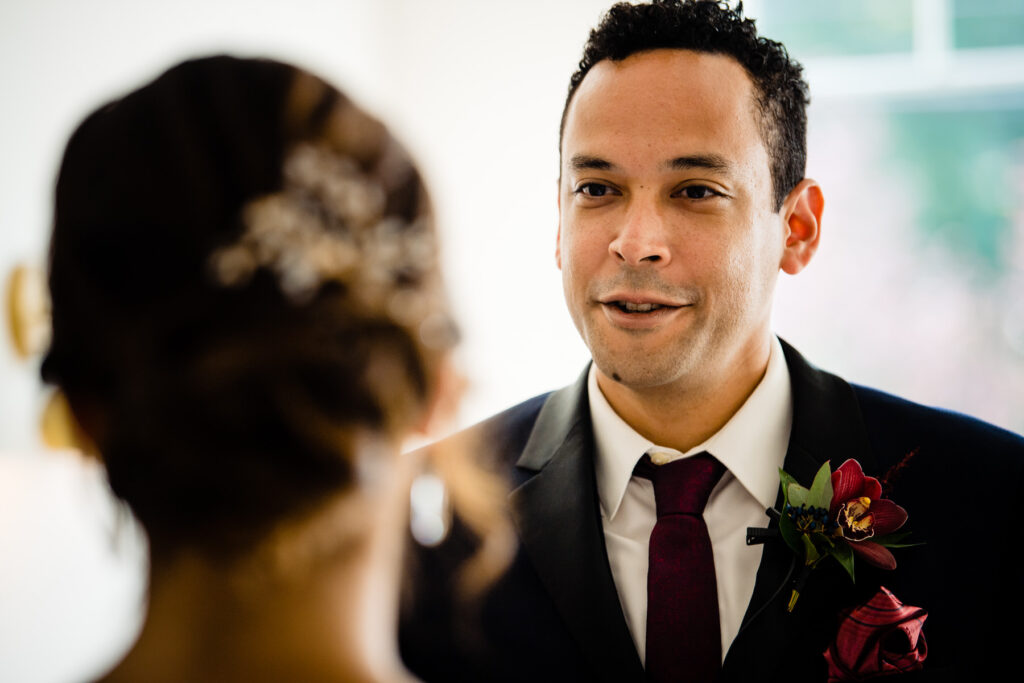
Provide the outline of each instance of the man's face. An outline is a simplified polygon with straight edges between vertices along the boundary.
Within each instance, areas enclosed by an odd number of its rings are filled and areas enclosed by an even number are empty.
[[[743,67],[729,56],[665,49],[636,54],[620,62],[601,61],[585,76],[570,105],[564,130],[559,198],[560,218],[557,257],[570,312],[602,375],[635,389],[673,385],[682,389],[710,390],[755,358],[765,359],[768,346],[771,299],[787,237],[784,217],[774,211],[768,154],[758,130],[753,85]]]

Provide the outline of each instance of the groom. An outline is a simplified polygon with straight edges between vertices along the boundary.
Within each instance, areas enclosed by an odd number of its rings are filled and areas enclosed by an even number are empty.
[[[511,508],[521,545],[514,562],[490,592],[468,630],[450,610],[445,576],[454,556],[474,546],[460,531],[438,550],[418,552],[422,584],[403,624],[402,642],[409,667],[427,681],[826,681],[900,672],[908,680],[980,680],[1012,663],[1024,610],[1016,503],[1024,473],[1024,439],[989,425],[860,387],[815,368],[770,330],[772,297],[779,272],[799,273],[817,252],[823,206],[822,188],[805,176],[807,85],[782,45],[757,37],[753,23],[715,2],[669,1],[614,6],[591,35],[573,78],[562,119],[557,260],[571,317],[594,358],[575,384],[510,409],[473,429],[512,477]],[[810,530],[811,517],[784,510],[779,469],[807,488],[826,461],[833,470],[853,459],[833,481],[837,498],[819,520],[849,566],[805,546],[798,529]],[[910,546],[885,549],[873,542],[905,521]]]

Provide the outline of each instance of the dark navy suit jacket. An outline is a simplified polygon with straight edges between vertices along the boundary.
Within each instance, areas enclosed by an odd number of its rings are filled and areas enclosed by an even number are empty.
[[[1024,485],[1024,438],[965,416],[925,407],[848,382],[811,366],[795,349],[783,343],[792,383],[793,427],[783,469],[808,486],[820,465],[829,460],[834,468],[850,457],[859,461],[867,475],[880,477],[915,450],[892,484],[890,497],[910,513],[905,528],[921,546],[896,549],[897,569],[885,572],[858,561],[855,584],[830,557],[813,571],[792,614],[785,610],[798,569],[794,553],[779,539],[767,541],[743,624],[724,661],[720,681],[826,681],[825,649],[835,638],[842,609],[865,603],[883,585],[905,603],[929,610],[924,629],[929,652],[923,671],[898,677],[902,680],[999,680],[1006,665],[1015,666],[1024,635],[1024,568],[1021,563],[1021,490]],[[511,566],[480,604],[453,609],[452,576],[475,542],[458,528],[440,548],[412,552],[413,585],[404,606],[400,641],[407,666],[426,681],[521,681],[641,683],[645,675],[621,610],[606,553],[595,482],[594,450],[585,372],[575,384],[511,408],[469,430],[508,473],[511,489],[509,502],[521,545]],[[766,514],[765,527],[775,527]]]

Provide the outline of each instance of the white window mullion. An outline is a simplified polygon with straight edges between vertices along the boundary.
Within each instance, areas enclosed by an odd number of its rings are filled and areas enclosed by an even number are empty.
[[[913,49],[916,61],[929,72],[943,69],[951,59],[953,48],[952,0],[913,0]]]

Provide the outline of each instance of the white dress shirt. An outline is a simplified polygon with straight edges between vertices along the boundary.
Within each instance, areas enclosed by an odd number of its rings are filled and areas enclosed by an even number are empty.
[[[712,546],[716,573],[723,659],[737,633],[753,592],[763,546],[746,546],[746,527],[768,525],[766,509],[773,506],[779,489],[779,469],[784,462],[792,423],[792,401],[789,374],[780,342],[773,336],[768,364],[764,377],[744,404],[723,427],[708,440],[685,453],[653,444],[630,427],[612,408],[598,387],[595,367],[591,367],[588,392],[597,452],[596,473],[603,528],[611,569],[625,618],[642,662],[645,658],[648,552],[649,538],[657,519],[653,486],[649,480],[631,475],[636,463],[647,452],[655,462],[664,462],[708,451],[728,468],[712,492],[704,512]]]

